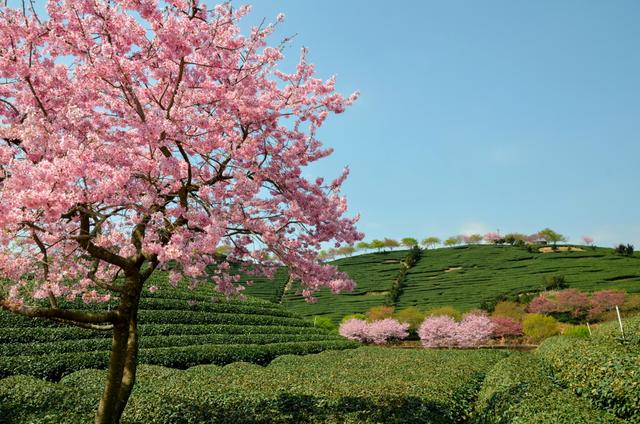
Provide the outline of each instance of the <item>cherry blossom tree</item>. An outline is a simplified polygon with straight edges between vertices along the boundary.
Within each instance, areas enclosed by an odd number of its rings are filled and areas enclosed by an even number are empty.
[[[590,246],[592,245],[594,241],[593,237],[586,235],[582,237],[582,241],[583,241],[585,245]]]
[[[521,336],[523,333],[522,324],[512,318],[504,316],[492,316],[491,320],[494,326],[491,336],[496,338],[515,337]]]
[[[487,243],[496,244],[504,243],[504,239],[499,233],[495,232],[489,232],[484,235],[483,238]]]
[[[301,168],[330,154],[315,134],[330,114],[343,112],[358,96],[344,97],[335,91],[335,79],[318,80],[304,50],[293,73],[279,70],[283,44],[270,46],[267,39],[284,16],[278,15],[275,24],[256,26],[243,36],[237,23],[251,8],[225,4],[209,9],[201,0],[60,0],[47,2],[47,18],[20,8],[0,7],[0,306],[5,310],[32,317],[41,317],[89,328],[112,331],[112,349],[107,380],[96,418],[96,423],[118,423],[135,381],[138,348],[137,313],[141,293],[154,270],[168,268],[173,286],[186,279],[191,289],[207,280],[228,296],[240,294],[239,277],[230,271],[230,262],[260,266],[265,273],[273,272],[274,263],[264,260],[271,254],[288,267],[291,278],[302,281],[304,296],[313,301],[313,292],[324,286],[336,293],[353,287],[347,275],[316,260],[321,243],[329,242],[337,248],[363,239],[355,227],[357,219],[344,216],[348,206],[339,191],[348,170],[332,181],[304,179]],[[79,299],[91,304],[115,299],[118,307],[108,310],[68,309],[59,301]],[[214,253],[220,245],[230,246],[225,259]],[[204,271],[215,263],[211,277]]]
[[[490,337],[494,329],[495,325],[486,314],[477,311],[465,314],[460,322],[456,322],[452,317],[443,315],[439,316],[429,316],[420,326],[418,333],[422,343],[425,348],[438,347],[471,347],[476,346]]]
[[[442,315],[440,316],[432,316],[425,319],[418,330],[418,334],[421,340],[422,345],[426,348],[439,347],[448,347],[456,345],[456,335],[458,324],[452,317]]]
[[[356,318],[352,318],[345,321],[340,325],[339,334],[349,339],[363,343],[384,344],[394,340],[402,340],[408,336],[409,324],[400,322],[395,319],[390,318],[369,322]]]

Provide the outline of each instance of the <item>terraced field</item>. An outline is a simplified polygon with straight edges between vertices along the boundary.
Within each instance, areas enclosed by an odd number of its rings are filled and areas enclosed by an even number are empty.
[[[426,252],[416,266],[409,270],[405,288],[397,306],[402,307],[414,305],[426,308],[434,306],[449,305],[465,310],[477,307],[485,300],[491,300],[498,295],[540,289],[544,276],[555,275],[563,275],[570,287],[590,291],[612,288],[624,289],[629,292],[640,292],[640,258],[614,255],[611,249],[600,248],[581,251],[546,253],[529,253],[526,249],[508,246],[471,246],[449,249],[438,249]]]
[[[543,253],[537,252],[529,253],[526,248],[508,246],[476,245],[425,251],[417,264],[408,272],[403,292],[399,299],[398,307],[415,306],[424,309],[436,306],[450,305],[463,310],[475,308],[499,295],[540,289],[544,276],[561,275],[565,277],[570,287],[591,291],[609,288],[619,288],[631,292],[640,292],[640,256],[625,257],[614,254],[613,249],[601,248],[586,248],[582,251]],[[339,259],[333,263],[351,275],[359,287],[352,293],[333,296],[325,291],[320,293],[318,302],[312,305],[305,304],[301,297],[291,292],[285,294],[283,303],[288,309],[307,316],[316,315],[327,315],[337,322],[345,314],[364,312],[372,306],[382,304],[385,292],[389,289],[399,270],[398,261],[406,257],[407,251],[395,251],[387,253],[374,253]]]
[[[168,282],[165,274],[158,273],[153,282],[160,288],[156,293],[145,293],[140,305],[140,363],[161,365],[176,368],[185,368],[200,364],[224,364],[237,361],[243,361],[263,364],[282,354],[299,354],[314,353],[329,349],[342,349],[356,346],[338,336],[313,327],[313,323],[274,303],[252,298],[246,301],[223,299],[217,296],[212,303],[213,290],[212,286],[203,286],[190,293],[189,289],[167,290]],[[54,381],[72,372],[87,368],[105,368],[111,346],[110,333],[65,326],[45,320],[22,317],[0,311],[0,378],[15,374],[26,374]],[[87,307],[77,303],[74,307]],[[196,303],[187,299],[198,299]]]
[[[408,251],[394,251],[390,252],[373,253],[340,259],[333,262],[340,270],[348,273],[358,286],[353,292],[335,296],[324,289],[317,293],[318,302],[311,304],[307,303],[298,293],[301,288],[297,285],[293,285],[292,289],[284,295],[282,303],[287,309],[305,316],[320,315],[325,315],[337,320],[350,313],[365,311],[371,307],[382,304],[385,296],[393,281],[397,277],[400,267],[400,261],[406,257]]]

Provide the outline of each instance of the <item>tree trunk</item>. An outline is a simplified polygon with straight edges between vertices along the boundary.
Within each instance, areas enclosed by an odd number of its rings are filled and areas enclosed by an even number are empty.
[[[122,294],[119,310],[122,319],[114,325],[112,340],[112,349],[109,364],[107,380],[95,419],[96,424],[118,424],[125,408],[135,382],[138,348],[137,317],[139,298],[139,290],[132,290],[131,292]],[[140,287],[136,280],[132,279],[133,286]]]

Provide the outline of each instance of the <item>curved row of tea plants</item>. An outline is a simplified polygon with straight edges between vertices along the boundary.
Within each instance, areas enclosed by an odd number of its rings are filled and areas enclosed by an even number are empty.
[[[182,371],[153,366],[140,365],[136,386],[123,417],[122,423],[317,423],[324,422],[375,423],[449,423],[467,421],[472,413],[472,405],[486,372],[508,353],[484,350],[448,351],[404,350],[365,347],[346,351],[327,351],[316,355],[279,357],[265,367],[238,362],[227,366],[203,365]],[[13,376],[0,381],[0,414],[9,417],[8,423],[39,421],[44,415],[57,422],[90,422],[105,376],[104,371],[84,370],[65,377],[57,384],[22,376]]]
[[[179,289],[177,297],[166,297],[168,291],[162,290],[166,284],[166,276],[161,275],[154,283],[161,286],[153,293],[147,292],[140,303],[139,319],[140,325],[140,363],[160,365],[177,368],[186,368],[200,364],[225,364],[237,361],[265,364],[280,355],[317,353],[327,349],[342,349],[356,347],[355,344],[325,330],[313,327],[313,322],[302,318],[278,305],[264,300],[227,300],[217,296],[211,286],[204,286],[193,291]],[[50,321],[0,312],[0,378],[15,374],[24,374],[55,381],[72,372],[87,368],[106,368],[111,347],[110,333],[67,326]],[[60,306],[92,309],[97,307],[74,303]]]

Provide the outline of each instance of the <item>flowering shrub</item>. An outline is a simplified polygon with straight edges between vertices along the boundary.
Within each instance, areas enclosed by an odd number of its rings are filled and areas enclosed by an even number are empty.
[[[339,334],[344,337],[348,339],[365,343],[367,338],[368,324],[366,321],[356,318],[352,318],[342,322],[339,328]]]
[[[494,328],[494,324],[486,314],[478,313],[467,313],[459,324],[456,333],[456,337],[457,345],[461,347],[470,347],[479,345],[482,342],[490,337]]]
[[[523,329],[521,324],[517,321],[512,318],[508,317],[500,316],[495,316],[491,318],[491,320],[494,326],[491,336],[495,338],[510,337],[517,337],[523,335]]]
[[[418,334],[425,348],[436,347],[443,347],[454,346],[456,343],[455,335],[458,325],[452,317],[444,315],[440,316],[431,316],[425,319],[418,331]]]
[[[401,323],[394,319],[388,318],[381,320],[372,322],[368,324],[367,335],[369,341],[375,344],[384,344],[392,340],[400,340],[406,338],[408,335],[409,323]]]
[[[454,347],[452,346],[467,347],[476,346],[488,338],[492,333],[494,326],[492,322],[486,315],[477,313],[470,313],[465,315],[459,324],[449,316],[432,316],[427,318],[420,327],[418,334],[425,348],[436,347]]]
[[[355,318],[344,321],[339,328],[339,334],[348,339],[365,343],[384,344],[392,340],[400,340],[406,338],[408,335],[409,324],[401,323],[394,319],[388,318],[367,323],[369,322]]]
[[[588,318],[593,319],[598,318],[605,312],[614,309],[616,305],[621,306],[625,301],[625,292],[614,290],[603,290],[598,292],[594,292],[591,297],[591,306],[588,312]]]
[[[531,301],[527,307],[527,311],[531,313],[546,314],[567,314],[576,319],[598,319],[602,317],[603,313],[612,309],[617,305],[623,305],[625,298],[625,292],[616,290],[605,290],[593,293],[591,296],[576,289],[566,289],[568,290],[555,291],[543,293]]]

